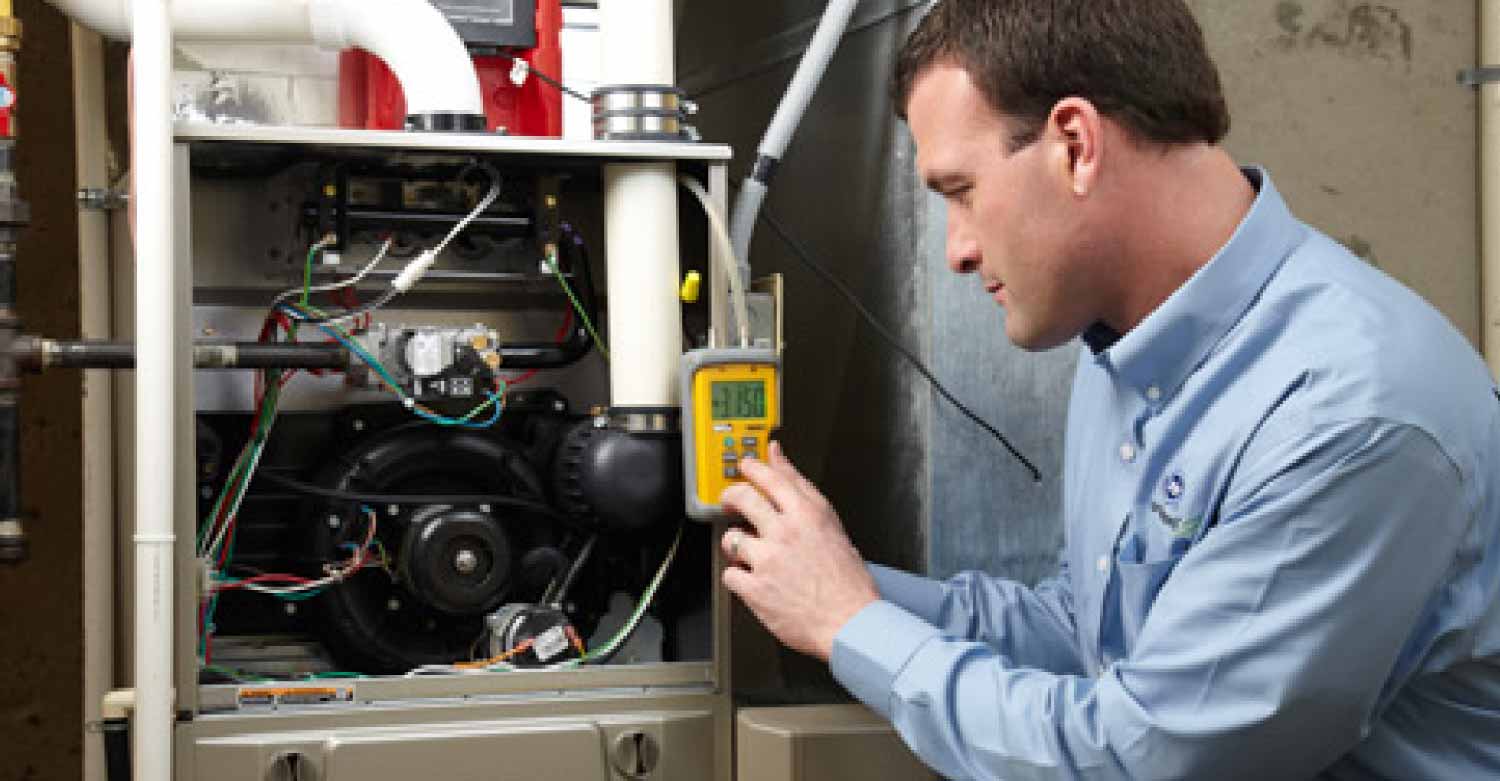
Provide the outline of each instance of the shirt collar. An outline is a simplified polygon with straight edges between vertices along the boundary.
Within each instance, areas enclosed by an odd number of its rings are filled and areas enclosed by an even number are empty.
[[[1259,193],[1249,211],[1229,240],[1213,258],[1140,323],[1095,357],[1112,365],[1119,378],[1152,401],[1168,399],[1242,317],[1291,251],[1305,239],[1307,229],[1292,215],[1263,167],[1241,169]]]

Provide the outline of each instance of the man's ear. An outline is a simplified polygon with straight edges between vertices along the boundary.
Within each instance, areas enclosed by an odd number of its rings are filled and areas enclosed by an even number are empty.
[[[1056,155],[1056,173],[1066,178],[1068,188],[1078,197],[1085,197],[1094,191],[1097,186],[1106,149],[1103,122],[1097,108],[1088,100],[1078,97],[1068,97],[1057,102],[1049,114],[1045,136],[1050,136],[1055,143]]]

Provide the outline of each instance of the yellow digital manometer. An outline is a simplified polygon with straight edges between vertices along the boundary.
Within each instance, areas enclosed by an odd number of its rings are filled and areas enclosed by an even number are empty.
[[[765,460],[770,435],[780,424],[780,359],[775,350],[746,348],[714,348],[689,351],[682,360],[681,402],[682,406],[686,505],[689,516],[699,520],[714,520],[725,516],[719,502],[720,493],[732,483],[743,481],[739,468],[740,459],[749,456]]]

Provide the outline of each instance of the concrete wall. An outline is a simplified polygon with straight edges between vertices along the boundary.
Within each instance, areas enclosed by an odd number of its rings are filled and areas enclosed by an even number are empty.
[[[1428,298],[1474,341],[1479,333],[1476,92],[1456,84],[1455,73],[1477,63],[1477,8],[1473,0],[1387,0],[1381,4],[1339,0],[1258,0],[1229,3],[1213,0],[1192,0],[1221,69],[1234,121],[1228,146],[1241,161],[1266,164],[1296,213]]]

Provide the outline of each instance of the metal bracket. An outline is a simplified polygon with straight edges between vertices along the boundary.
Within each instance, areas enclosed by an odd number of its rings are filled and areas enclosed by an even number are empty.
[[[102,211],[110,211],[125,208],[128,204],[129,194],[110,188],[80,188],[77,192],[77,200],[81,208]]]
[[[1483,66],[1464,70],[1458,72],[1457,80],[1460,85],[1472,88],[1479,88],[1486,84],[1500,82],[1500,66]]]

